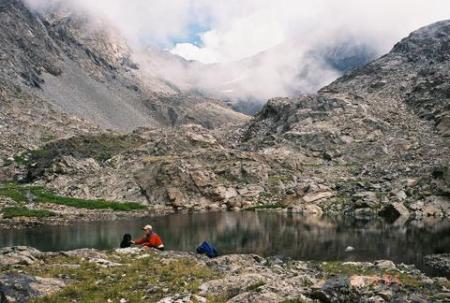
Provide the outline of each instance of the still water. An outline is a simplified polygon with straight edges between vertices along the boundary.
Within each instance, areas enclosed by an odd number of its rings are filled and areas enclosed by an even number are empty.
[[[204,240],[208,240],[216,246],[221,254],[236,253],[254,253],[265,256],[279,255],[308,260],[344,260],[367,261],[379,259],[389,259],[399,263],[415,264],[422,268],[422,257],[428,254],[450,252],[450,220],[424,225],[413,224],[407,225],[392,225],[382,221],[366,222],[357,222],[349,220],[334,220],[320,219],[291,214],[264,212],[219,212],[217,213],[189,214],[176,214],[160,217],[144,218],[122,221],[79,223],[68,226],[44,226],[32,229],[16,230],[0,230],[0,247],[19,245],[28,245],[44,251],[68,250],[87,247],[101,249],[109,249],[118,247],[123,233],[130,233],[135,238],[141,236],[141,227],[146,224],[152,224],[155,230],[162,238],[168,250],[194,251],[197,245]],[[356,249],[351,252],[344,252],[349,245]]]

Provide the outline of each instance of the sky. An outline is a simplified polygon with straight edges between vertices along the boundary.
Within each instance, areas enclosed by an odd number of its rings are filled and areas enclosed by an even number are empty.
[[[250,0],[29,0],[25,0],[33,9],[42,9],[53,3],[62,2],[93,16],[106,19],[125,36],[132,48],[142,49],[150,45],[187,59],[209,64],[221,65],[222,69],[200,75],[174,69],[173,75],[195,83],[198,88],[222,92],[239,99],[264,99],[301,92],[311,93],[338,77],[339,73],[319,60],[307,56],[313,51],[345,43],[369,46],[377,56],[388,52],[396,42],[418,28],[440,20],[450,19],[450,0]],[[248,58],[255,57],[259,58],[252,63],[239,63]],[[169,66],[167,74],[171,72]]]

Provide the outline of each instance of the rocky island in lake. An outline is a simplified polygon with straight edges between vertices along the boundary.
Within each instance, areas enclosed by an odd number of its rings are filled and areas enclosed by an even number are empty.
[[[140,35],[132,40],[119,21],[94,12],[92,7],[67,1],[0,0],[0,303],[25,302],[331,302],[450,302],[450,20],[438,21],[413,31],[383,55],[375,49],[349,39],[331,39],[306,49],[298,43],[281,44],[266,51],[225,64],[205,64],[178,56],[179,47],[171,51],[139,46]],[[170,246],[165,252],[135,247],[117,249],[122,235],[142,226],[152,222]],[[195,253],[196,241],[211,240],[223,253],[212,259]],[[269,91],[265,80],[277,70],[293,89]],[[295,45],[299,47],[294,61],[286,66],[281,58],[291,56]],[[280,64],[263,75],[270,57]],[[97,236],[87,239],[83,226]],[[204,217],[173,215],[203,213]],[[110,227],[117,235],[106,234]],[[285,90],[287,97],[276,97]]]

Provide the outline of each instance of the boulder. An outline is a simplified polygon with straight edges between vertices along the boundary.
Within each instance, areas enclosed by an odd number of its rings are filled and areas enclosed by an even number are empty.
[[[391,203],[384,207],[378,214],[390,220],[395,221],[398,217],[402,216],[409,217],[410,213],[409,211],[404,204],[400,202],[395,202],[397,203]]]
[[[34,248],[25,246],[17,246],[13,247],[8,247],[0,249],[0,266],[19,265],[28,265],[32,264],[38,260],[37,258],[41,256],[42,254],[40,251]]]
[[[172,187],[167,189],[167,194],[169,199],[172,203],[173,206],[181,206],[183,205],[185,201],[183,193],[177,188],[172,188]]]
[[[319,216],[319,217],[323,215],[323,211],[322,208],[316,205],[312,204],[307,204],[303,205],[300,205],[288,207],[287,211],[291,213],[298,213],[310,216]]]
[[[406,200],[407,196],[405,192],[406,191],[401,190],[399,191],[393,193],[393,194],[398,201],[402,201]]]
[[[192,179],[194,183],[197,187],[204,187],[212,184],[213,182],[214,184],[215,177],[214,173],[206,171],[198,170],[196,171],[195,171],[190,174]]]
[[[117,266],[121,266],[122,264],[114,262],[111,261],[103,258],[91,258],[89,261],[89,263],[92,263],[104,268],[115,267]]]
[[[6,301],[0,301],[3,302],[18,302],[16,303],[28,302],[30,299],[49,295],[63,289],[66,285],[63,280],[52,278],[42,278],[20,273],[8,273],[0,276],[0,292]]]
[[[325,302],[329,303],[334,302],[358,302],[356,294],[351,289],[345,276],[336,276],[325,281],[319,285],[318,289],[313,291],[310,296],[312,299],[319,300],[319,302]]]
[[[317,192],[309,193],[302,197],[302,198],[306,203],[310,203],[315,202],[321,200],[327,199],[332,197],[335,196],[335,192],[330,191],[327,191],[323,192]]]
[[[392,261],[388,260],[378,260],[374,262],[374,266],[379,269],[384,270],[396,270],[397,268],[395,264]]]
[[[238,193],[243,197],[250,198],[259,196],[260,193],[264,191],[264,188],[260,186],[254,185],[252,186],[245,187],[243,188],[238,190]]]
[[[216,200],[225,201],[238,197],[239,194],[238,193],[235,188],[231,187],[227,187],[220,185],[213,189],[212,194],[212,198]]]
[[[102,259],[106,259],[107,255],[106,254],[95,249],[84,248],[82,249],[77,249],[75,250],[62,252],[62,254],[67,256],[88,259],[97,259],[95,258]]]

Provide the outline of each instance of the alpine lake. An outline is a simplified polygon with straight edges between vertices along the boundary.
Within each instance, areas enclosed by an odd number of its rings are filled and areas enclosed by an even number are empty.
[[[252,253],[264,256],[271,256],[275,255],[302,260],[333,261],[371,261],[383,259],[391,260],[397,263],[414,264],[419,268],[423,268],[423,257],[429,254],[450,252],[450,220],[438,221],[414,221],[407,223],[388,223],[382,220],[360,221],[348,218],[333,219],[310,217],[280,212],[253,211],[223,212],[178,214],[126,220],[87,222],[78,223],[73,225],[49,226],[41,226],[25,229],[0,231],[0,247],[22,245],[34,247],[42,251],[63,251],[81,248],[93,248],[105,250],[117,248],[124,233],[129,233],[134,238],[139,238],[142,234],[141,228],[146,224],[152,224],[154,229],[164,241],[166,249],[195,252],[196,247],[205,239],[216,246],[220,254],[245,253]]]

